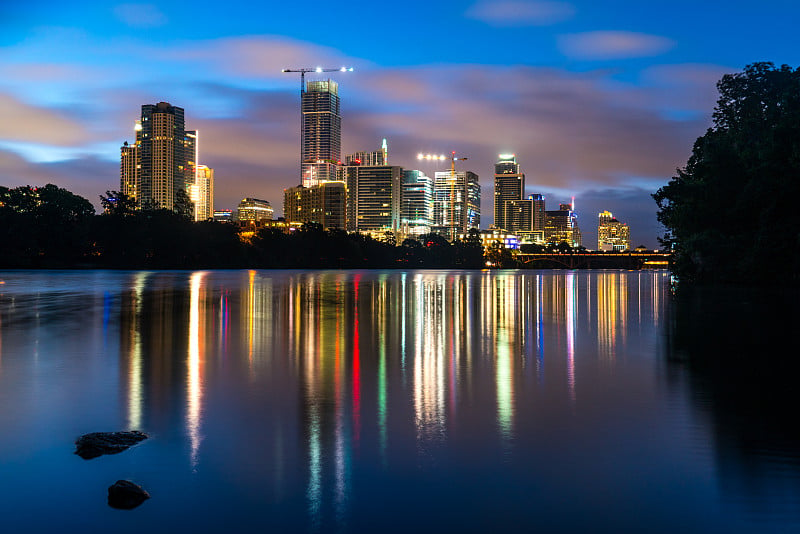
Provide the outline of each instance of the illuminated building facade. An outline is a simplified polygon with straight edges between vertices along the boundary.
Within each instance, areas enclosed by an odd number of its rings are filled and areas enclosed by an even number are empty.
[[[574,211],[572,204],[560,204],[560,210],[554,210],[546,211],[546,221],[544,230],[545,234],[545,242],[556,245],[560,243],[565,242],[572,247],[577,247],[582,245],[582,241],[580,229],[577,220],[577,216]]]
[[[480,187],[478,175],[470,171],[448,172],[436,172],[434,182],[434,226],[431,230],[452,241],[458,234],[467,234],[470,228],[480,229]]]
[[[604,211],[598,214],[599,219],[598,228],[598,242],[597,249],[601,251],[619,251],[630,250],[630,229],[627,224],[621,222],[614,218],[612,213],[608,211]]]
[[[194,204],[194,221],[205,221],[213,218],[214,214],[213,204],[214,194],[214,170],[204,165],[195,165],[195,182],[188,188],[190,198]]]
[[[224,209],[213,210],[213,220],[217,222],[232,222],[234,219],[232,210]]]
[[[319,223],[326,229],[345,229],[346,221],[346,198],[347,194],[344,182],[332,181],[309,187],[300,186],[284,189],[284,217],[287,222],[294,223]]]
[[[143,105],[141,111],[141,165],[138,204],[144,208],[159,208],[174,209],[176,191],[185,187],[185,169],[188,163],[184,153],[184,108],[173,106],[166,102],[161,102],[155,105]]]
[[[243,199],[239,204],[237,210],[237,218],[239,222],[249,222],[258,223],[259,221],[270,220],[273,218],[273,209],[268,201],[249,197]]]
[[[508,232],[518,234],[518,233],[531,232],[533,229],[533,201],[528,199],[505,200],[503,209],[504,213],[505,223],[502,228]]]
[[[135,199],[139,208],[166,209],[174,209],[176,196],[179,190],[187,191],[188,186],[194,183],[195,167],[197,159],[197,137],[194,131],[185,132],[184,109],[165,102],[152,105],[148,104],[141,107],[141,117],[135,126],[136,140],[132,145],[125,143],[121,149],[121,176],[120,191]]]
[[[403,169],[398,166],[369,166],[358,165],[345,167],[344,173],[347,191],[347,222],[346,226],[349,231],[374,232],[398,231],[400,226],[400,213],[402,189]]]
[[[307,82],[306,89],[301,96],[301,106],[303,134],[301,150],[302,174],[302,184],[307,187],[336,179],[336,170],[341,158],[341,127],[340,104],[337,82],[331,80]]]
[[[196,173],[198,162],[198,132],[194,130],[185,132],[183,142],[183,151],[185,162],[183,166],[183,177],[184,181],[183,188],[188,191],[188,187],[195,184],[196,178]]]
[[[512,223],[507,218],[509,202],[520,201],[524,198],[525,182],[525,176],[521,171],[514,154],[500,154],[500,160],[495,164],[494,187],[494,223],[495,227],[513,232],[518,230],[512,228]],[[518,204],[517,209],[522,206]]]
[[[135,200],[138,199],[138,189],[140,185],[141,155],[140,156],[141,142],[141,121],[136,121],[135,132],[136,140],[130,146],[126,140],[121,148],[121,165],[120,192]]]
[[[546,207],[544,195],[538,194],[533,194],[528,197],[532,204],[532,209],[533,225],[532,230],[535,232],[541,232],[543,236],[546,220]]]
[[[401,201],[401,230],[404,235],[421,235],[429,233],[433,224],[433,180],[420,170],[404,170],[403,175]]]
[[[360,165],[369,166],[381,166],[388,165],[388,149],[387,140],[383,139],[381,149],[376,151],[368,152],[363,151],[350,154],[345,157],[345,164],[348,166]]]

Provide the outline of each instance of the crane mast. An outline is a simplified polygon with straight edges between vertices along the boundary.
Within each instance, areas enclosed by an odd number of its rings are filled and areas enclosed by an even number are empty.
[[[455,185],[457,180],[455,166],[455,161],[463,161],[469,159],[466,157],[457,157],[453,150],[448,158],[443,155],[427,154],[418,153],[418,160],[437,160],[442,161],[449,158],[451,164],[449,181],[450,183],[450,208],[447,220],[447,224],[450,228],[450,238],[455,240],[458,224],[455,217]],[[466,197],[463,202],[466,207]],[[466,178],[465,185],[466,187]]]

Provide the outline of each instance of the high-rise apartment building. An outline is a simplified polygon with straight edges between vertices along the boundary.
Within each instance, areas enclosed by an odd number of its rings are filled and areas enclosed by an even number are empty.
[[[467,234],[470,228],[480,229],[480,185],[476,174],[469,171],[456,172],[448,171],[446,172],[436,172],[434,182],[434,224],[433,231],[452,241],[458,234]]]
[[[141,121],[137,121],[135,127],[135,141],[130,146],[126,140],[121,148],[121,163],[120,192],[135,200],[139,199],[138,189],[140,185],[141,156],[140,152],[141,146]]]
[[[516,231],[509,227],[510,225],[506,218],[508,202],[521,200],[524,198],[525,182],[525,175],[521,173],[519,164],[516,161],[515,155],[511,154],[500,154],[499,161],[495,164],[494,187],[494,224],[496,228],[503,229],[509,231]]]
[[[176,196],[180,190],[187,191],[188,185],[194,183],[196,159],[196,132],[185,132],[184,109],[164,102],[153,105],[148,104],[141,106],[141,118],[136,124],[136,139],[133,145],[124,144],[121,149],[121,191],[134,198],[140,208],[159,208],[174,209]]]
[[[422,235],[430,233],[433,222],[433,180],[420,170],[404,170],[403,175],[401,201],[401,232],[406,235]]]
[[[143,105],[141,112],[141,162],[139,196],[139,205],[143,207],[174,209],[175,196],[178,189],[185,189],[185,170],[188,158],[185,157],[184,142],[185,133],[183,108],[173,106],[166,102],[161,102],[155,105]]]
[[[312,223],[319,223],[326,229],[345,229],[346,219],[345,209],[346,203],[346,188],[344,182],[332,181],[309,187],[300,186],[284,189],[284,217],[287,222]]]
[[[604,211],[598,214],[599,219],[598,228],[598,242],[597,249],[601,251],[619,251],[630,250],[630,229],[627,224],[621,222],[616,219],[610,211]]]
[[[194,221],[205,221],[213,218],[214,210],[214,170],[204,165],[195,165],[195,180],[193,184],[188,187],[189,196],[194,205]]]
[[[357,165],[344,167],[344,174],[347,190],[347,230],[372,233],[394,232],[400,230],[400,214],[402,190],[403,169],[398,166],[370,166]]]
[[[301,150],[302,184],[307,187],[336,179],[336,170],[341,158],[341,127],[340,104],[337,82],[330,80],[323,81],[308,81],[301,97],[302,129]]]

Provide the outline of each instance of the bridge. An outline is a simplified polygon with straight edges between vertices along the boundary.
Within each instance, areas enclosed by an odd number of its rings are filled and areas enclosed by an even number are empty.
[[[562,269],[626,269],[630,270],[649,269],[663,269],[669,267],[671,253],[649,251],[651,252],[585,252],[563,253],[518,253],[514,256],[523,268]]]

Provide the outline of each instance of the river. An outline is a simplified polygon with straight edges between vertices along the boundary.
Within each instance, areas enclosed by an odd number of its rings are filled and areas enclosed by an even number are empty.
[[[767,343],[750,329],[775,327],[766,305],[737,294],[732,303],[713,295],[683,302],[672,296],[666,271],[0,271],[0,515],[6,532],[261,532],[279,530],[286,532],[791,532],[800,530],[800,437],[797,430],[793,370],[779,363],[792,355],[784,340]],[[152,437],[127,451],[86,461],[73,454],[75,439],[84,432],[141,429]],[[106,503],[107,487],[120,478],[140,483],[153,497],[131,512],[112,509]]]

